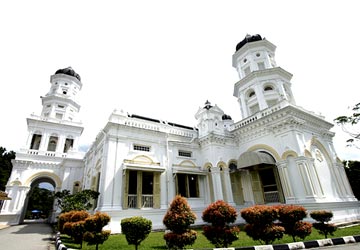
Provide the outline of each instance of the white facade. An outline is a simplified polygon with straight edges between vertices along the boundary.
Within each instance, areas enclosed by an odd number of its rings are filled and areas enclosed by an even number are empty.
[[[115,110],[110,116],[107,124],[99,133],[95,141],[83,158],[70,157],[70,153],[61,152],[62,145],[51,156],[46,149],[49,138],[54,134],[58,135],[60,146],[69,138],[74,138],[74,148],[82,130],[73,120],[65,120],[73,114],[67,110],[79,112],[79,107],[73,99],[81,86],[78,78],[64,74],[56,74],[52,78],[52,88],[43,102],[42,117],[28,120],[29,136],[28,150],[17,156],[7,190],[11,198],[15,195],[24,196],[34,180],[45,177],[54,181],[58,189],[73,189],[75,183],[81,183],[81,189],[92,189],[100,192],[95,209],[109,214],[112,218],[110,225],[112,232],[120,232],[120,219],[136,215],[142,215],[152,220],[154,229],[163,227],[162,220],[170,203],[177,193],[188,198],[188,202],[198,215],[197,223],[201,223],[201,213],[211,202],[222,199],[240,209],[255,204],[271,204],[282,203],[303,205],[309,210],[327,209],[334,211],[334,222],[360,220],[359,203],[352,193],[342,163],[337,157],[332,141],[334,133],[329,131],[333,125],[320,116],[296,106],[291,89],[291,74],[275,64],[275,45],[257,35],[247,37],[239,43],[233,56],[233,65],[238,72],[240,79],[234,86],[233,94],[238,100],[242,119],[236,123],[216,105],[207,102],[194,114],[197,121],[196,127],[190,127]],[[77,88],[69,102],[62,102],[64,94],[58,92],[53,82],[68,83],[66,78],[73,79],[71,87]],[[16,198],[5,204],[2,213],[15,213],[24,208],[24,198]],[[52,121],[60,116],[56,112],[59,103],[65,107],[62,124]],[[42,135],[38,149],[31,149],[34,141],[39,141],[36,132]],[[15,209],[16,200],[20,206]]]
[[[4,203],[0,215],[0,223],[17,224],[23,221],[31,188],[42,182],[49,182],[55,187],[55,191],[60,191],[66,189],[72,192],[81,189],[82,178],[83,174],[83,161],[84,153],[78,151],[78,142],[83,130],[82,125],[77,116],[81,106],[76,102],[76,94],[82,89],[82,84],[79,76],[70,68],[59,70],[49,79],[51,84],[50,91],[42,98],[42,113],[38,116],[33,114],[27,119],[28,135],[25,148],[21,149],[16,152],[16,158],[13,162],[13,169],[5,190],[12,199]]]

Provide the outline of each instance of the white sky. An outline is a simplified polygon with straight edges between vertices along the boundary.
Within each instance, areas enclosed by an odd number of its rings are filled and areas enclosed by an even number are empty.
[[[234,83],[239,79],[231,62],[236,44],[248,34],[260,34],[277,46],[275,59],[278,65],[293,74],[292,87],[297,104],[309,110],[322,113],[330,123],[338,116],[349,112],[348,108],[359,102],[360,16],[357,1],[325,1],[321,0],[283,1],[142,1],[25,1],[0,1],[0,80],[1,92],[0,103],[2,110],[0,129],[0,145],[10,150],[17,150],[25,145],[27,135],[26,118],[32,113],[40,114],[42,106],[40,96],[48,93],[50,76],[58,69],[72,66],[82,79],[83,88],[78,97],[81,107],[80,115],[85,129],[80,144],[90,144],[105,124],[111,112],[116,108],[132,113],[191,126],[196,126],[195,113],[208,99],[212,104],[216,104],[237,121],[241,118],[237,101],[232,95]],[[360,149],[345,148],[346,135],[335,125],[333,131],[338,134],[333,138],[340,159],[360,160]]]

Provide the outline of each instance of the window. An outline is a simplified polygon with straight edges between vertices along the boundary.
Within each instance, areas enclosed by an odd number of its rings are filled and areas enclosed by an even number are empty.
[[[30,144],[30,149],[39,150],[41,140],[42,136],[43,135],[38,134],[34,134],[32,138],[31,145]]]
[[[272,91],[273,89],[274,88],[270,86],[266,86],[264,89],[264,91]]]
[[[50,136],[50,137],[48,145],[47,151],[50,151],[55,152],[56,150],[57,143],[58,141],[58,137],[54,136]]]
[[[190,198],[194,198],[199,197],[198,178],[198,176],[197,175],[187,174],[177,174],[177,194],[179,194],[184,197]]]
[[[265,65],[264,62],[260,62],[256,64],[258,65],[258,70],[264,70],[265,69]]]
[[[75,194],[79,192],[80,192],[81,189],[80,182],[76,181],[78,182],[74,182],[73,187],[73,194]]]
[[[191,158],[192,156],[192,152],[180,150],[178,152],[178,156],[186,157]]]
[[[66,138],[66,140],[64,146],[64,151],[62,152],[67,153],[69,149],[70,149],[74,146],[73,145],[74,140],[69,138]]]
[[[65,96],[67,93],[67,89],[62,89],[62,92]]]
[[[133,150],[140,151],[150,152],[150,146],[146,146],[134,144],[133,146]]]
[[[249,98],[253,97],[254,95],[255,97],[255,92],[253,91],[249,93]]]
[[[66,107],[63,105],[58,105],[57,104],[58,108],[64,109]]]

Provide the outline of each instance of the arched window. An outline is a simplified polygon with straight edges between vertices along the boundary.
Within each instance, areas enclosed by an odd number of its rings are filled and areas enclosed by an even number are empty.
[[[56,150],[58,139],[58,138],[55,134],[54,136],[50,136],[49,142],[48,145],[47,151],[50,151],[55,152]]]
[[[81,182],[77,181],[75,183],[74,181],[73,188],[73,194],[75,194],[81,191],[81,188],[80,183]]]
[[[34,134],[32,138],[31,145],[30,144],[30,149],[39,150],[42,136],[41,134]]]
[[[265,86],[264,89],[264,91],[272,91],[273,89],[273,87],[271,86]]]
[[[63,152],[65,153],[69,152],[67,151],[73,147],[74,139],[73,140],[70,136],[70,138],[66,138],[64,146],[64,148]]]

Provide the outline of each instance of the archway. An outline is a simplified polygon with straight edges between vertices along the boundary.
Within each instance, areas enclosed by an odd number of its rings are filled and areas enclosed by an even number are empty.
[[[282,190],[281,181],[277,170],[275,157],[267,151],[261,151],[248,151],[241,154],[238,160],[237,165],[238,170],[244,170],[248,172],[248,180],[251,184],[251,189],[253,196],[253,201],[255,204],[274,203],[284,203],[284,198]]]
[[[30,220],[43,221],[52,221],[53,216],[54,212],[54,193],[57,188],[56,181],[50,177],[38,175],[31,180],[30,189],[27,194],[25,200],[20,220],[20,224]]]

